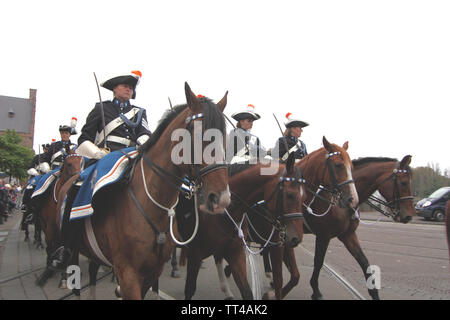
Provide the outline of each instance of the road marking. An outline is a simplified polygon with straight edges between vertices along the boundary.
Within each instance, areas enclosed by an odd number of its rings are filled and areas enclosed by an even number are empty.
[[[2,236],[3,237],[8,235],[8,232],[0,232],[0,236]]]

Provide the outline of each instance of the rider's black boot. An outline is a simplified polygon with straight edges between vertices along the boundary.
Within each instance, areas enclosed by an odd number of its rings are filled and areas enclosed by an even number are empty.
[[[65,270],[67,267],[69,262],[72,257],[74,244],[79,224],[78,221],[69,221],[71,208],[76,195],[79,188],[74,186],[68,191],[67,198],[63,215],[61,233],[62,241],[60,246],[53,252],[48,260],[49,268],[56,270]]]

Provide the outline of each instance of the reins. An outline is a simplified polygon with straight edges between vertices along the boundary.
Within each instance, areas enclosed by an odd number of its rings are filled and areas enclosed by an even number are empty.
[[[155,234],[157,243],[161,246],[165,243],[165,234],[169,232],[174,242],[178,245],[187,245],[194,239],[198,231],[199,219],[197,201],[197,194],[202,185],[201,179],[206,175],[219,169],[226,168],[226,164],[219,164],[215,163],[199,169],[196,164],[193,164],[196,174],[192,180],[190,180],[190,186],[186,189],[182,188],[182,184],[187,181],[169,171],[162,168],[154,162],[144,153],[140,160],[142,180],[147,198],[160,209],[166,211],[169,219],[169,230],[165,232],[161,232],[156,228],[147,215],[132,191],[130,186],[128,186],[128,192],[139,211],[144,217],[151,227]],[[178,203],[179,197],[179,193],[181,193],[187,198],[192,198],[194,195],[195,215],[196,222],[193,233],[189,239],[185,241],[178,241],[173,231],[173,220],[175,216],[175,211],[174,209]],[[173,205],[169,207],[165,207],[152,197],[149,191],[145,180],[144,161],[147,166],[160,178],[169,184],[172,188],[178,190],[177,199]],[[192,121],[203,117],[204,113],[198,113],[198,114],[187,117],[185,121],[187,130]]]

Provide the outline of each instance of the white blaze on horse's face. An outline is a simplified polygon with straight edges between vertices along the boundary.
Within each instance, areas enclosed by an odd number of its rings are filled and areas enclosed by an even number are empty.
[[[353,200],[350,205],[352,207],[350,208],[355,208],[358,206],[359,202],[358,194],[356,188],[355,184],[353,181],[349,186],[350,190]],[[352,175],[352,171],[349,163],[347,163],[346,166],[347,178],[345,179],[349,180],[353,180]]]

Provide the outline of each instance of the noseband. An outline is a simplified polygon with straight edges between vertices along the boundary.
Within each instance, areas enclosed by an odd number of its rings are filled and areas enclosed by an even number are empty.
[[[409,174],[409,170],[399,169],[400,162],[397,162],[394,169],[392,173],[379,184],[379,186],[393,178],[393,200],[389,202],[384,201],[374,196],[373,195],[369,196],[369,200],[376,202],[385,206],[389,208],[393,213],[387,212],[376,206],[369,201],[367,202],[370,206],[384,215],[390,217],[394,220],[400,215],[400,206],[401,202],[406,201],[410,201],[414,199],[414,196],[409,196],[401,197],[400,192],[397,181],[399,173],[405,173]]]

